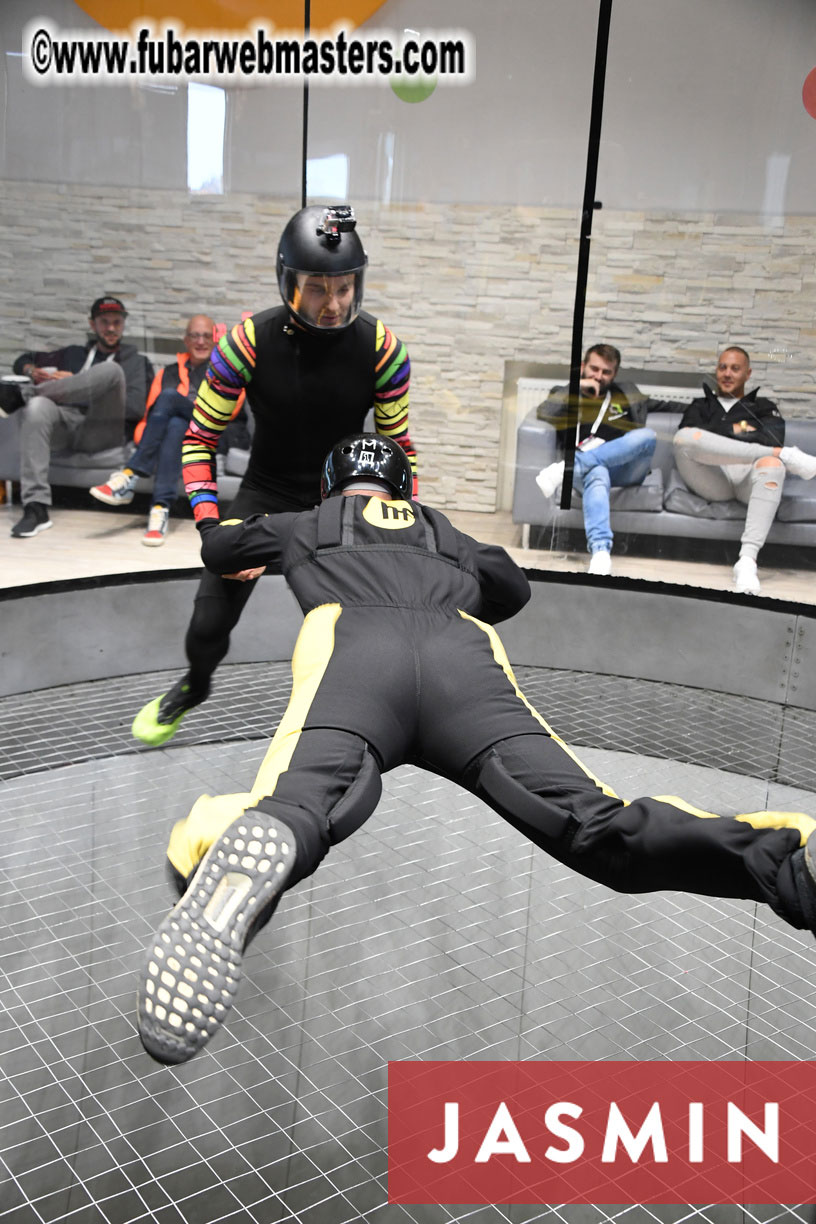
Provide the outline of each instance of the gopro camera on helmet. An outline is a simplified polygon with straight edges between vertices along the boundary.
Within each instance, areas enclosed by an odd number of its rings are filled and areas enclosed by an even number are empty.
[[[280,240],[277,259],[279,288],[284,302],[296,322],[312,333],[323,335],[339,332],[355,321],[362,304],[364,276],[367,258],[356,230],[354,210],[349,205],[335,206],[320,205],[302,209],[287,223]]]
[[[330,242],[340,242],[340,233],[353,231],[356,227],[356,219],[353,207],[346,205],[331,207],[324,208],[322,219],[316,230],[318,235],[325,235]]]

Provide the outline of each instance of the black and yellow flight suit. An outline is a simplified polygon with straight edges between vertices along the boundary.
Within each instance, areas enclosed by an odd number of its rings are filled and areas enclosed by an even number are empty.
[[[292,696],[250,793],[201,798],[173,831],[167,855],[176,871],[187,878],[213,842],[245,809],[256,808],[273,814],[293,831],[298,856],[287,887],[313,872],[330,847],[359,828],[375,808],[381,793],[380,774],[408,761],[453,780],[476,795],[540,847],[580,873],[624,893],[669,889],[763,901],[795,927],[816,929],[816,893],[801,851],[816,822],[802,813],[764,812],[721,818],[670,796],[623,801],[585,769],[520,693],[494,624],[515,614],[530,599],[527,579],[501,548],[482,545],[456,530],[442,514],[413,503],[359,495],[331,497],[316,510],[202,525],[204,563],[216,574],[267,563],[285,575],[306,616],[294,653]]]

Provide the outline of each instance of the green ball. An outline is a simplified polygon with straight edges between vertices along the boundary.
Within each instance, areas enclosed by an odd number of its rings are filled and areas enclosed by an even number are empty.
[[[437,77],[413,76],[399,76],[391,79],[391,87],[396,96],[401,100],[407,103],[417,103],[426,100],[435,90],[437,83]]]

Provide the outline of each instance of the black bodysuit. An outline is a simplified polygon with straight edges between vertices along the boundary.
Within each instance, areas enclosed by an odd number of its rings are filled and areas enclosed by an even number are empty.
[[[308,509],[318,504],[323,458],[336,442],[363,429],[369,412],[373,409],[375,431],[396,441],[405,450],[416,476],[416,455],[408,431],[410,363],[405,346],[382,321],[363,312],[345,329],[313,335],[293,323],[286,307],[275,307],[244,320],[223,337],[212,353],[206,381],[199,393],[181,453],[185,485],[196,520],[219,519],[215,464],[216,449],[241,393],[246,392],[255,427],[248,467],[228,513],[243,519],[253,514]],[[210,573],[203,576],[185,641],[189,687],[200,697],[205,696],[213,673],[229,649],[230,636],[256,583],[221,578]]]
[[[314,870],[331,845],[357,829],[375,809],[381,792],[380,773],[408,761],[462,784],[545,850],[584,875],[625,893],[670,889],[764,901],[795,927],[815,927],[801,849],[816,821],[801,813],[759,813],[721,818],[671,797],[622,800],[583,767],[521,694],[493,623],[517,613],[529,599],[528,581],[502,549],[480,544],[454,529],[445,516],[414,503],[356,496],[331,498],[315,511],[202,525],[204,563],[215,572],[266,563],[284,574],[306,616],[294,653],[292,697],[250,793],[202,798],[173,832],[168,855],[176,871],[187,877],[212,843],[238,815],[254,807],[272,813],[292,830],[298,851],[289,886]]]

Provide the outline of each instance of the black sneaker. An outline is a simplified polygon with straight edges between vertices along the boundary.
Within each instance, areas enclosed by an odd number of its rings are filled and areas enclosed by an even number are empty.
[[[0,417],[7,417],[24,406],[25,402],[21,388],[31,384],[31,379],[14,376],[8,376],[0,380]]]
[[[280,896],[295,863],[294,837],[286,825],[264,812],[249,809],[216,840],[202,860],[184,896],[160,925],[148,951],[147,962],[139,981],[137,1027],[143,1047],[158,1063],[176,1064],[188,1061],[207,1043],[224,1022],[233,1003],[241,977],[243,952],[256,932],[263,925]]]
[[[133,736],[152,746],[159,746],[171,738],[185,714],[207,698],[209,691],[209,684],[204,688],[193,688],[186,676],[180,680],[166,693],[150,702],[139,711],[132,724],[132,732]]]
[[[29,538],[54,526],[49,516],[48,509],[43,503],[32,502],[25,505],[23,516],[10,530],[10,535],[15,538]]]

